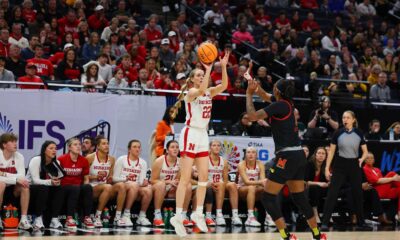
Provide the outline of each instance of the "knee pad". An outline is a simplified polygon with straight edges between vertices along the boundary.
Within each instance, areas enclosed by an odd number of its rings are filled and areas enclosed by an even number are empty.
[[[214,201],[214,193],[212,188],[210,187],[211,188],[207,188],[205,198],[205,203],[208,204],[212,204]]]
[[[262,202],[264,206],[265,209],[269,214],[274,221],[282,217],[281,209],[280,208],[280,203],[279,205],[277,195],[272,194],[265,192],[263,192],[262,197],[263,201]]]
[[[292,193],[292,197],[294,202],[299,209],[305,216],[307,220],[313,217],[314,215],[314,213],[311,207],[305,194],[305,192],[300,192],[298,193]]]

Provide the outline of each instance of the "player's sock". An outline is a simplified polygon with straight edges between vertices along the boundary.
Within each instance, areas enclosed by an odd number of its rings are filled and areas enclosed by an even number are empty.
[[[249,219],[250,217],[254,217],[254,210],[248,210],[248,215]]]
[[[222,209],[216,209],[216,213],[217,217],[222,217],[223,216],[222,212]]]
[[[154,214],[154,218],[157,219],[162,219],[161,210],[159,209],[155,209]]]

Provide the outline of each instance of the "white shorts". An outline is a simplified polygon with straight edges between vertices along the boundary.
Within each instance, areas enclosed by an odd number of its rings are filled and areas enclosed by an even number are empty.
[[[185,155],[191,158],[205,157],[209,156],[209,140],[208,136],[207,131],[206,129],[193,128],[186,126],[182,129],[179,140],[180,152],[183,157]]]

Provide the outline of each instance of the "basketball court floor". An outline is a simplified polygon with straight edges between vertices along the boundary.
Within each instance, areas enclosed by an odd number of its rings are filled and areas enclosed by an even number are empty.
[[[43,231],[38,231],[30,232],[13,229],[5,230],[0,237],[2,239],[15,239],[32,240],[36,239],[55,240],[68,240],[73,239],[84,240],[88,239],[120,240],[130,239],[141,240],[179,240],[180,238],[175,235],[174,230],[169,228],[163,229],[159,228],[139,227],[135,227],[130,229],[120,228],[106,228],[91,230],[82,229],[78,228],[76,232],[72,232],[65,230],[55,230],[47,229]],[[256,240],[277,240],[281,238],[274,228],[237,227],[213,227],[209,229],[209,233],[199,233],[198,228],[188,228],[189,235],[184,239],[203,240],[220,240],[224,239],[235,240],[243,240],[247,239]],[[333,229],[327,233],[330,240],[400,240],[400,227],[375,227],[373,231],[356,232],[352,227],[344,226],[340,228]],[[302,240],[304,239],[311,240],[311,233],[302,231],[296,233],[297,237]],[[293,233],[297,229],[291,229]]]

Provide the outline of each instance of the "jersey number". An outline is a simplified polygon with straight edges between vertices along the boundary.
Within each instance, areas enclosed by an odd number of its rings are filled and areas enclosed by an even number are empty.
[[[204,106],[203,108],[203,112],[202,117],[206,119],[210,118],[211,116],[211,112],[212,106]]]
[[[165,178],[166,182],[168,180],[173,180],[174,175],[166,175]]]
[[[128,181],[132,181],[135,182],[137,178],[137,175],[133,174],[132,174],[130,175],[129,175],[127,179]]]
[[[215,183],[220,182],[220,180],[221,176],[219,175],[213,175],[213,182]]]

